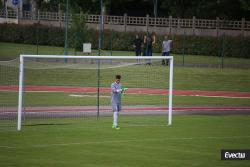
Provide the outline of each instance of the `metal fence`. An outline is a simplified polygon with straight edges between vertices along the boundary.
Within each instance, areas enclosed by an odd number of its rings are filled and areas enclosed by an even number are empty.
[[[172,16],[165,18],[161,18],[149,17],[149,14],[145,17],[139,17],[127,16],[125,13],[124,16],[115,16],[105,15],[105,24],[116,25],[126,25],[149,26],[166,27],[189,28],[215,29],[219,29],[242,30],[250,30],[250,21],[247,21],[243,18],[237,21],[227,20],[222,20],[218,18],[214,20],[202,19],[198,19],[194,17],[190,19],[171,18]],[[8,10],[0,9],[0,18],[11,18],[22,19],[35,20],[58,21],[64,21],[66,17],[65,13],[55,12],[46,12],[36,11],[38,12],[23,11],[21,12],[17,10]],[[86,23],[99,23],[100,15],[85,15]],[[72,15],[69,15],[69,20],[72,20]],[[81,16],[78,13],[77,16]]]

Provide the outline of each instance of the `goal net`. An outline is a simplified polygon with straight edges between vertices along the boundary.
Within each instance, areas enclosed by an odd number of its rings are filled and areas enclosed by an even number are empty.
[[[123,87],[128,88],[126,92],[122,96],[122,109],[121,114],[164,114],[168,117],[167,121],[170,126],[172,123],[172,93],[173,71],[173,56],[148,56],[137,57],[131,56],[72,56],[44,55],[21,55],[20,59],[18,97],[17,127],[20,131],[22,125],[28,123],[56,123],[60,120],[81,120],[85,118],[93,117],[108,116],[112,115],[111,99],[110,96],[111,91],[110,86],[115,80],[115,75],[122,75],[121,83]],[[169,66],[162,65],[162,59],[169,61]],[[11,108],[11,105],[6,108]]]
[[[19,65],[19,61],[20,60],[16,59],[15,60],[7,61],[0,61],[0,130],[3,129],[5,130],[8,127],[16,127],[17,117],[18,96],[18,77]]]

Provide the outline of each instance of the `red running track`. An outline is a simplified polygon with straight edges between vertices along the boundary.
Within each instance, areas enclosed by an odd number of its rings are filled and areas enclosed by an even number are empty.
[[[250,92],[244,92],[224,91],[211,91],[191,90],[175,90],[174,89],[173,94],[179,96],[192,96],[213,97],[234,98],[250,98]],[[39,92],[57,92],[78,93],[93,93],[97,92],[97,88],[87,87],[82,88],[80,87],[75,87],[55,86],[26,86],[25,89],[26,91]],[[126,92],[126,94],[144,94],[163,95],[168,94],[168,90],[159,89],[139,88],[129,88]],[[0,91],[18,91],[18,86],[0,86]],[[110,88],[100,88],[100,92],[103,93],[108,93],[110,92]]]
[[[47,113],[45,112],[54,113],[66,113],[95,112],[97,111],[96,107],[80,106],[68,106],[60,107],[56,106],[52,106],[50,107],[29,107],[25,108],[26,113],[27,112],[38,113]],[[234,112],[241,111],[245,111],[249,113],[250,109],[250,107],[173,107],[173,111],[201,111],[201,113],[204,111],[228,111],[229,114],[230,112],[231,111],[236,111]],[[141,107],[136,106],[132,107],[124,106],[122,112],[147,112],[145,113],[152,111],[164,111],[164,112],[168,111],[168,107],[140,106]],[[0,113],[3,112],[17,113],[17,108],[7,108],[1,109],[0,107]],[[110,107],[108,106],[100,106],[100,112],[110,112],[112,111]]]

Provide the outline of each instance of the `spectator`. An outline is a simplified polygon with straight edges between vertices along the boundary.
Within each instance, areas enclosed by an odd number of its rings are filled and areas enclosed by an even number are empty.
[[[162,56],[170,56],[170,53],[172,40],[170,40],[168,36],[165,36],[163,41],[162,44]],[[162,61],[162,65],[168,65],[169,62],[168,59],[163,59]]]
[[[144,53],[145,51],[144,55],[147,56],[152,56],[152,53],[153,45],[155,42],[155,35],[153,34],[152,36],[148,34],[149,35],[145,35],[144,38]],[[145,64],[151,65],[151,61],[150,60]]]
[[[137,34],[133,42],[133,46],[135,50],[135,55],[137,56],[141,56],[141,53],[142,41],[138,34]]]

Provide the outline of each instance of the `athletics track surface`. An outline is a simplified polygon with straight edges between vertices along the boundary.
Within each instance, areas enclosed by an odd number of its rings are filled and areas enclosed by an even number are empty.
[[[209,97],[232,98],[249,98],[250,101],[250,92],[244,92],[222,91],[211,91],[189,90],[174,90],[173,93],[176,96],[192,96]],[[55,92],[78,93],[96,93],[98,88],[84,87],[85,88],[77,87],[52,86],[26,86],[24,91],[33,92]],[[223,111],[229,113],[228,111],[232,111],[236,112],[243,111],[249,113],[250,109],[250,105],[249,107],[174,107],[173,110],[178,111],[216,111],[220,111],[221,115]],[[81,108],[77,107],[62,107],[50,109],[42,107],[43,108],[29,108],[30,112],[68,112],[75,111],[73,112],[82,111],[96,111],[96,108],[82,107]],[[126,92],[126,94],[140,94],[167,95],[169,91],[161,89],[137,88],[129,88]],[[139,106],[141,107],[136,106],[132,108],[128,107],[124,107],[125,110],[129,112],[136,111],[162,111],[168,109],[165,107]],[[18,91],[18,86],[0,86],[0,91]],[[100,88],[100,93],[110,93],[110,88]],[[109,107],[101,108],[101,112],[110,111]]]
[[[212,97],[233,98],[250,98],[250,92],[244,92],[224,91],[210,91],[190,90],[173,90],[173,94],[177,96],[191,96]],[[78,93],[93,93],[97,92],[97,88],[87,87],[82,88],[80,87],[73,87],[53,86],[26,86],[24,91],[39,92],[57,92]],[[168,90],[159,89],[139,88],[129,88],[126,92],[126,94],[153,94],[158,95],[156,94],[163,95],[168,94]],[[0,86],[0,91],[18,91],[18,86]],[[110,88],[100,88],[100,92],[103,93],[108,93],[110,92]]]

